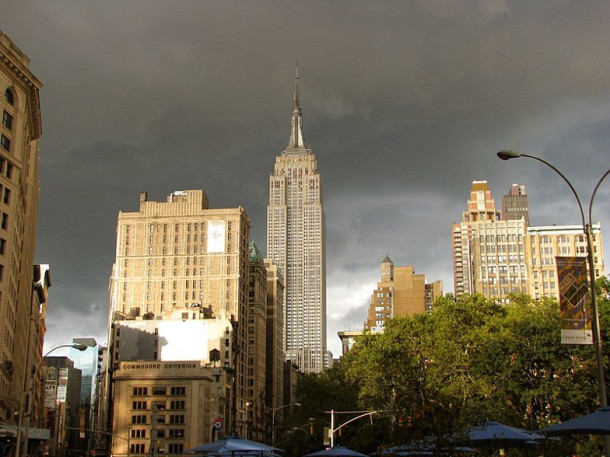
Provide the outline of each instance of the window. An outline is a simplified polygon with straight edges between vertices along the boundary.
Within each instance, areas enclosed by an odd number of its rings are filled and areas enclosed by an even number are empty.
[[[148,388],[146,387],[134,387],[133,390],[133,396],[144,396],[148,395]]]
[[[133,454],[145,454],[146,452],[145,448],[145,444],[141,443],[137,443],[135,444],[131,444],[130,447],[130,453]]]
[[[6,188],[4,190],[3,202],[8,205],[9,203],[10,205],[10,197],[11,193],[10,189]]]
[[[131,423],[134,424],[146,424],[147,422],[147,416],[145,415],[132,415],[131,419]]]
[[[3,111],[2,125],[6,127],[7,129],[11,130],[12,128],[12,123],[13,119],[12,115],[7,112],[8,111]]]
[[[183,452],[184,448],[184,444],[182,443],[169,443],[168,448],[169,454],[180,454]]]
[[[170,405],[170,409],[175,410],[184,410],[185,408],[185,401],[181,400],[183,401],[171,401]]]
[[[170,415],[170,424],[184,424],[185,422],[185,415]]]
[[[13,91],[9,88],[7,88],[5,92],[5,101],[11,105],[12,107],[14,104],[14,96]]]
[[[132,404],[132,409],[137,410],[146,410],[147,408],[147,402],[145,401],[133,401]]]
[[[131,432],[131,438],[146,438],[146,429],[132,429]]]
[[[170,395],[175,396],[185,396],[186,394],[186,388],[183,386],[178,386],[176,387],[171,387],[170,391]]]
[[[169,438],[184,438],[185,430],[183,429],[169,429]]]
[[[9,138],[4,135],[0,135],[0,146],[7,151],[10,151],[10,146],[11,142]]]

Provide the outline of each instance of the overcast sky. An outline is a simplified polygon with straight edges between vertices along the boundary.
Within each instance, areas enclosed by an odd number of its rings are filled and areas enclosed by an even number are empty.
[[[587,206],[594,185],[610,165],[610,2],[457,0],[388,1],[118,1],[0,0],[0,27],[31,60],[31,70],[42,82],[41,196],[36,261],[50,264],[53,283],[49,299],[47,348],[68,342],[75,336],[92,336],[105,343],[109,279],[115,251],[115,230],[118,211],[137,211],[140,191],[148,191],[149,199],[162,201],[172,190],[205,189],[212,208],[244,206],[251,218],[253,239],[264,254],[268,181],[276,157],[288,143],[293,96],[295,62],[298,58],[305,138],[316,155],[323,182],[327,229],[328,348],[339,355],[338,330],[362,328],[370,293],[380,277],[380,262],[387,253],[396,265],[411,265],[429,281],[442,280],[445,292],[453,292],[450,224],[461,219],[473,180],[488,179],[499,209],[502,196],[515,181],[527,187],[532,225],[579,223],[579,213],[569,188],[551,170],[532,160],[498,161],[495,151],[513,149],[542,156],[567,174]],[[610,224],[610,177],[599,189],[592,218],[606,229]]]

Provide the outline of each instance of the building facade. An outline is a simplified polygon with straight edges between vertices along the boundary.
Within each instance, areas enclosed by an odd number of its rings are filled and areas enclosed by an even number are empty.
[[[529,226],[529,209],[525,186],[513,184],[508,194],[503,197],[503,218],[499,218],[486,181],[474,181],[467,211],[463,215],[462,223],[453,225],[454,265],[454,281],[456,297],[466,293],[480,293],[490,298],[496,298],[505,304],[509,302],[511,294],[527,294],[537,300],[547,297],[559,299],[559,287],[556,268],[556,257],[587,256],[587,245],[582,226]],[[593,242],[595,271],[596,277],[605,276],[601,228],[599,224],[593,226]]]
[[[122,370],[123,363],[137,361],[162,362],[188,362],[209,370],[218,369],[224,378],[222,397],[230,400],[230,406],[224,406],[222,433],[244,434],[247,427],[248,393],[247,389],[248,359],[261,354],[250,355],[247,342],[249,299],[249,245],[250,221],[243,208],[210,209],[208,199],[203,190],[187,190],[171,193],[164,202],[148,201],[146,193],[140,193],[140,207],[138,212],[121,212],[118,217],[116,258],[111,279],[109,317],[109,366],[113,378],[102,381],[108,417],[114,434],[125,435],[134,427],[123,419],[132,406],[125,395],[117,396],[116,379],[130,379]],[[188,428],[192,422],[186,421],[184,437],[173,436],[164,448],[168,454],[194,444],[193,437],[203,439],[210,436]],[[141,454],[142,449],[151,450],[146,446],[136,446],[132,454]],[[141,413],[150,416],[152,403]],[[186,398],[186,402],[195,402],[199,399]]]
[[[524,245],[527,225],[523,217],[512,220],[503,220],[500,216],[487,181],[473,181],[466,211],[462,213],[462,222],[452,225],[453,260],[454,264],[454,291],[456,297],[466,294],[481,293],[489,297],[496,297],[507,303],[509,293],[527,293],[527,275]],[[525,186],[513,185],[511,191],[517,186],[517,190],[525,195]],[[518,208],[528,214],[528,209]],[[507,212],[509,207],[507,202]]]
[[[266,390],[267,394],[266,401],[268,411],[272,411],[283,406],[283,378],[284,370],[283,366],[285,358],[284,349],[284,326],[283,324],[284,312],[283,300],[284,296],[284,289],[283,280],[281,275],[277,268],[270,259],[264,259],[264,263],[267,274],[267,303],[266,308],[267,312],[266,325]]]
[[[587,242],[581,226],[575,225],[568,226],[549,226],[529,227],[527,233],[527,240],[526,247],[528,262],[528,268],[530,280],[528,293],[533,298],[539,300],[545,297],[559,299],[559,286],[557,274],[555,257],[587,257]],[[592,226],[593,240],[593,254],[596,279],[605,275],[604,259],[601,227],[599,223]]]
[[[247,421],[246,438],[260,441],[264,441],[268,425],[268,416],[266,406],[266,378],[267,352],[266,348],[267,338],[267,274],[264,261],[256,244],[252,242],[250,246],[249,302],[247,331],[248,337],[247,374],[246,373]]]
[[[217,368],[205,367],[195,361],[167,362],[156,361],[120,362],[114,380],[115,402],[126,407],[114,409],[113,425],[113,434],[121,438],[112,440],[112,455],[182,455],[184,450],[199,444],[212,441],[218,432],[215,426],[216,422],[223,423],[226,414],[225,381],[225,372]]]
[[[40,324],[40,310],[33,295],[34,252],[39,198],[39,139],[42,133],[39,93],[42,85],[29,69],[30,60],[10,39],[7,35],[0,31],[0,110],[2,114],[2,122],[0,126],[0,336],[0,417],[11,425],[18,421],[21,397],[28,383],[27,374],[32,373],[41,356],[39,343],[42,339],[40,333],[45,331]]]
[[[285,309],[284,322],[285,352],[287,360],[297,365],[302,372],[319,372],[323,370],[326,351],[325,223],[322,196],[322,183],[315,156],[305,143],[302,130],[303,117],[299,102],[299,79],[297,70],[295,81],[295,104],[292,114],[289,145],[276,159],[274,171],[269,180],[269,204],[267,208],[267,257],[273,261],[284,278],[285,292]]]
[[[429,312],[435,300],[442,296],[442,285],[440,281],[430,284],[426,284],[425,274],[416,274],[412,266],[402,266],[396,267],[387,254],[381,263],[381,278],[371,296],[367,319],[364,325],[365,330],[382,331],[385,326],[386,320],[395,317],[404,317]]]

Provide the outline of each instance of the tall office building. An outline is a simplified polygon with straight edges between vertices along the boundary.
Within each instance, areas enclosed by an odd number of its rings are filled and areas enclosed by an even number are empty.
[[[30,59],[0,30],[0,110],[2,117],[0,128],[0,361],[0,418],[12,424],[16,419],[22,392],[27,388],[28,378],[41,356],[39,343],[44,332],[38,300],[33,296],[34,278],[34,255],[39,195],[39,139],[42,133],[39,93],[42,85],[29,69]]]
[[[508,194],[504,195],[502,198],[502,220],[517,220],[522,218],[525,220],[526,226],[529,226],[529,209],[528,198],[525,187],[525,185],[513,184],[509,190]]]
[[[285,281],[285,312],[284,325],[286,359],[299,366],[301,372],[319,372],[323,370],[326,350],[326,301],[325,278],[325,222],[322,198],[322,184],[315,157],[304,141],[302,129],[303,120],[299,100],[299,78],[297,69],[295,80],[294,107],[292,113],[289,145],[276,159],[274,171],[269,180],[269,204],[267,210],[267,257],[276,264]]]
[[[249,276],[249,244],[250,222],[244,208],[210,209],[208,198],[202,190],[173,191],[164,202],[149,201],[145,192],[140,193],[140,209],[134,212],[121,212],[118,217],[116,255],[110,286],[109,367],[112,371],[112,383],[106,380],[103,390],[110,405],[113,433],[123,437],[132,432],[132,455],[151,452],[149,441],[154,428],[160,447],[179,454],[186,445],[195,445],[212,438],[214,419],[221,419],[225,433],[245,434],[247,424],[247,365],[250,357],[256,359],[259,354],[249,354],[247,343]],[[125,443],[115,439],[113,453],[123,453]],[[132,420],[138,421],[135,433]]]

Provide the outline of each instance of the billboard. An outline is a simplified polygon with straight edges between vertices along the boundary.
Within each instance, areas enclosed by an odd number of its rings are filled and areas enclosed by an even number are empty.
[[[225,221],[208,221],[207,246],[207,254],[220,253],[225,253]]]
[[[583,257],[556,257],[557,274],[559,286],[559,295],[561,330],[561,343],[566,344],[592,344],[592,336],[590,308],[590,296],[587,275],[587,259]]]

